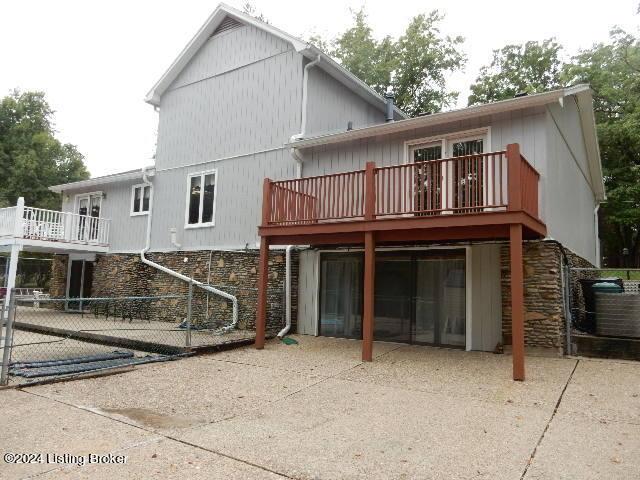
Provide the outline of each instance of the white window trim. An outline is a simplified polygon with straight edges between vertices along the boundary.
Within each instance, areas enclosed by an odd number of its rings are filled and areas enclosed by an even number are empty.
[[[186,195],[185,218],[184,228],[187,229],[202,228],[206,228],[215,226],[216,207],[218,198],[218,192],[217,192],[219,180],[218,169],[212,169],[204,171],[191,173],[187,175]],[[214,199],[212,213],[212,222],[189,224],[189,210],[190,194],[191,178],[199,176],[201,177],[201,191],[199,207],[199,219],[202,220],[204,193],[204,177],[210,174],[214,174],[215,178],[214,193]]]
[[[491,137],[491,126],[462,131],[453,132],[434,136],[408,140],[404,142],[404,164],[413,163],[410,153],[411,149],[416,146],[426,144],[435,145],[441,141],[442,147],[442,158],[450,158],[449,151],[450,145],[455,141],[465,140],[481,137],[486,140],[486,152],[492,152]]]
[[[131,186],[130,216],[137,216],[148,215],[151,208],[151,204],[153,200],[153,188],[151,185],[142,183],[144,184],[138,184]],[[149,210],[145,211],[134,212],[135,190],[138,188],[142,188],[146,187],[149,186],[150,188],[149,206]],[[142,189],[141,196],[141,203],[140,207],[142,210],[142,202],[144,191]]]
[[[92,191],[94,192],[79,193],[74,196],[74,200],[73,213],[78,215],[79,201],[80,199],[85,197],[89,199],[90,202],[90,196],[99,196],[100,200],[100,214],[98,218],[102,218],[102,202],[105,194],[101,191]]]

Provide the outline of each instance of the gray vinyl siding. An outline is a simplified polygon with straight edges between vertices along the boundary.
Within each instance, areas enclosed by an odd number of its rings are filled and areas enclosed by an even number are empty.
[[[292,46],[287,42],[253,26],[246,25],[241,27],[232,29],[211,37],[182,71],[173,83],[169,89],[174,89],[245,66],[290,50]]]
[[[183,249],[218,248],[256,248],[259,238],[257,233],[262,207],[262,187],[264,178],[279,179],[292,178],[295,174],[295,163],[292,159],[288,150],[282,148],[273,151],[253,154],[221,161],[207,163],[157,172],[153,180],[155,190],[162,193],[154,196],[154,210],[151,250],[175,250],[170,241],[169,229],[176,228],[178,241]],[[187,198],[187,180],[188,174],[216,170],[217,174],[217,183],[214,226],[185,229]]]
[[[471,247],[471,332],[466,333],[471,335],[471,350],[494,351],[498,343],[502,341],[502,310],[500,258],[500,244],[478,244]]]
[[[319,253],[314,250],[301,251],[299,257],[298,296],[298,310],[297,329],[300,334],[316,335],[317,331],[318,305],[318,280],[319,276],[318,267],[318,261]]]
[[[104,195],[101,204],[101,218],[111,219],[109,238],[111,251],[123,251],[132,252],[139,251],[144,247],[146,234],[147,215],[130,216],[131,204],[131,189],[133,185],[141,183],[140,181],[129,181],[77,190],[64,192],[63,197],[62,211],[71,212],[76,212],[75,198],[78,194],[101,191]]]
[[[309,69],[308,87],[307,122],[307,137],[343,131],[347,131],[347,123],[351,120],[355,129],[375,124],[384,123],[386,114],[369,103],[316,66]]]
[[[547,129],[549,158],[554,160],[546,182],[546,202],[554,208],[549,209],[545,218],[549,237],[556,239],[576,253],[596,265],[596,225],[594,215],[596,200],[590,181],[592,177],[589,167],[576,104],[571,99],[567,99],[562,107],[554,105],[549,107],[547,117]]]
[[[431,127],[411,130],[394,134],[364,139],[345,144],[307,149],[304,153],[304,176],[321,175],[364,168],[367,161],[373,161],[378,166],[398,165],[405,162],[405,142],[425,138],[435,137],[482,128],[490,127],[490,144],[485,149],[494,151],[504,149],[508,143],[520,143],[522,152],[529,162],[537,168],[542,167],[546,159],[545,132],[545,112],[541,109],[531,109],[437,125]]]
[[[162,96],[159,119],[156,165],[158,172],[164,169],[282,147],[300,128],[300,113],[302,82],[302,57],[294,51],[286,51],[250,64],[167,92]]]

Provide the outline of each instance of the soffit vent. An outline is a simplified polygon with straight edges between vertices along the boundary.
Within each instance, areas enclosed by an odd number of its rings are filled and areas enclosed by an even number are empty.
[[[215,36],[226,31],[234,29],[243,26],[240,22],[231,17],[227,16],[223,20],[215,30],[211,36]]]

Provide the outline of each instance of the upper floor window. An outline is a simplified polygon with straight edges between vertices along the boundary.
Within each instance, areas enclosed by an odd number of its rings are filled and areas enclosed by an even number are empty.
[[[210,226],[214,225],[217,174],[215,170],[194,174],[188,175],[187,210],[186,214],[187,226]]]
[[[131,215],[139,215],[148,214],[150,208],[151,194],[151,185],[139,184],[141,185],[134,185],[132,188],[131,211]]]

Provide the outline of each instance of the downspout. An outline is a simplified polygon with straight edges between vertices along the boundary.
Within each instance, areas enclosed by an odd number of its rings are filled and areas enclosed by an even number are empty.
[[[306,135],[307,117],[308,89],[308,76],[309,69],[313,67],[319,63],[321,59],[321,55],[319,54],[316,59],[305,65],[303,75],[303,87],[301,113],[301,122],[300,133],[293,135],[290,139],[290,144],[301,139]],[[291,147],[290,152],[297,164],[296,167],[296,178],[302,178],[302,166],[303,158],[297,150],[298,149]]]
[[[291,255],[294,245],[287,245],[285,255],[286,259],[285,264],[285,317],[286,321],[285,326],[277,335],[279,338],[283,338],[290,330],[292,322],[291,279]],[[304,67],[303,80],[302,109],[301,107],[301,126],[300,133],[291,137],[290,143],[305,137],[306,132],[307,118],[308,88],[308,73],[309,69],[318,64],[321,59],[320,53],[315,60],[310,62]],[[296,148],[291,148],[290,152],[296,163],[296,179],[302,178],[302,167],[303,159]]]
[[[286,248],[286,254],[285,268],[286,272],[285,277],[285,313],[286,323],[284,328],[276,335],[280,338],[283,338],[289,331],[291,327],[292,323],[292,317],[291,312],[292,308],[291,301],[291,252],[295,245],[288,245]]]
[[[141,261],[145,264],[176,278],[192,284],[221,297],[231,301],[233,306],[233,319],[231,324],[221,329],[223,334],[236,328],[238,320],[238,302],[236,297],[228,293],[210,286],[167,268],[146,258],[145,255],[150,248],[152,219],[153,209],[153,193],[152,183],[149,181],[146,166],[142,171],[144,185],[151,187],[150,198],[150,203],[147,221],[147,228],[145,246],[140,253]]]

